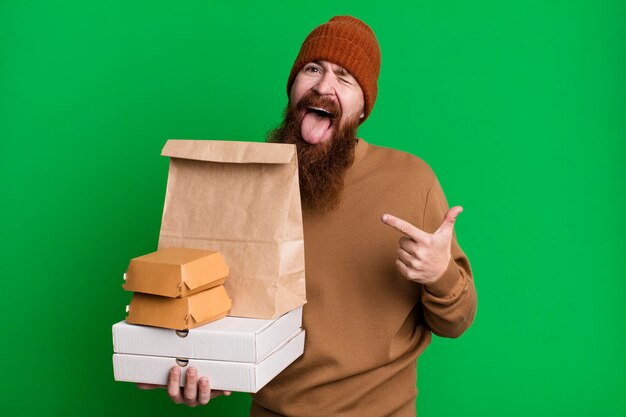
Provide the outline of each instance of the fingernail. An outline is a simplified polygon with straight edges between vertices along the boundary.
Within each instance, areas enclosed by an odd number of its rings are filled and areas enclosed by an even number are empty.
[[[171,371],[173,375],[174,374],[178,374],[180,371],[181,370],[177,367],[173,367]]]
[[[386,222],[388,217],[386,214],[382,216],[382,221],[385,222]]]
[[[208,379],[206,377],[202,377],[201,379],[200,377],[200,384],[204,386],[208,386]]]
[[[187,372],[189,376],[195,376],[196,374],[196,370],[194,368],[190,368]]]

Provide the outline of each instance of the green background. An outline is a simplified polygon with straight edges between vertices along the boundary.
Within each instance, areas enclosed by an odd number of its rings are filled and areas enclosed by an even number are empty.
[[[239,393],[196,409],[173,405],[163,391],[140,392],[132,384],[113,382],[111,325],[122,319],[130,296],[120,288],[129,259],[156,249],[168,167],[160,152],[167,138],[261,140],[279,121],[286,102],[285,81],[305,34],[335,14],[352,14],[367,21],[377,34],[383,53],[378,99],[372,115],[358,133],[369,142],[409,151],[425,159],[438,174],[450,203],[466,207],[455,226],[459,240],[472,261],[480,301],[474,326],[458,340],[436,339],[420,359],[418,411],[421,416],[626,416],[625,234],[626,90],[626,3],[622,1],[525,1],[287,2],[153,1],[14,1],[0,2],[0,274],[3,372],[0,393],[0,412],[3,416],[68,415],[246,415],[250,396]]]

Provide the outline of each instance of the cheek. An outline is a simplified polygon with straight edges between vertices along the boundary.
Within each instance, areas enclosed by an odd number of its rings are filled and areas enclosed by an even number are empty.
[[[296,84],[294,83],[289,93],[289,101],[296,104],[300,97],[300,93],[299,95],[296,86]]]
[[[295,83],[291,86],[291,90],[289,92],[289,101],[294,102],[295,104],[296,99],[299,96],[297,87]]]
[[[307,84],[301,77],[299,74],[295,79],[289,94],[289,98],[292,102],[296,103],[303,97],[310,87]]]
[[[360,115],[364,108],[364,102],[362,96],[354,94],[345,97],[341,102],[342,107],[343,111],[343,118],[345,119],[352,118],[356,116]]]
[[[361,91],[358,92],[356,99],[357,103],[356,107],[357,109],[357,113],[361,114],[364,110],[365,103],[364,102],[364,97]]]

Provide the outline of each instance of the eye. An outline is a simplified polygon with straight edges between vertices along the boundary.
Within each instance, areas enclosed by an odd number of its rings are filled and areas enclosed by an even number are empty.
[[[352,85],[352,83],[350,79],[344,78],[340,78],[340,79],[343,83],[348,85]]]
[[[304,71],[310,73],[317,73],[321,72],[320,68],[314,65],[309,64],[304,67]]]

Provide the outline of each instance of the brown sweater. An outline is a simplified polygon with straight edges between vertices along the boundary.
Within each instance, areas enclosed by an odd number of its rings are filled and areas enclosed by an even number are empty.
[[[472,323],[476,308],[476,294],[468,260],[454,239],[452,245],[452,260],[446,272],[434,285],[425,287],[407,280],[396,270],[395,263],[400,233],[381,223],[382,213],[393,214],[430,233],[439,227],[448,208],[441,186],[429,166],[419,158],[403,152],[367,144],[361,138],[357,146],[354,165],[346,173],[344,192],[340,206],[327,214],[304,213],[304,225],[307,303],[303,311],[303,327],[307,330],[304,355],[253,396],[251,417],[275,416],[330,417],[347,416],[415,416],[416,384],[416,359],[431,341],[431,331],[443,337],[457,337]]]

